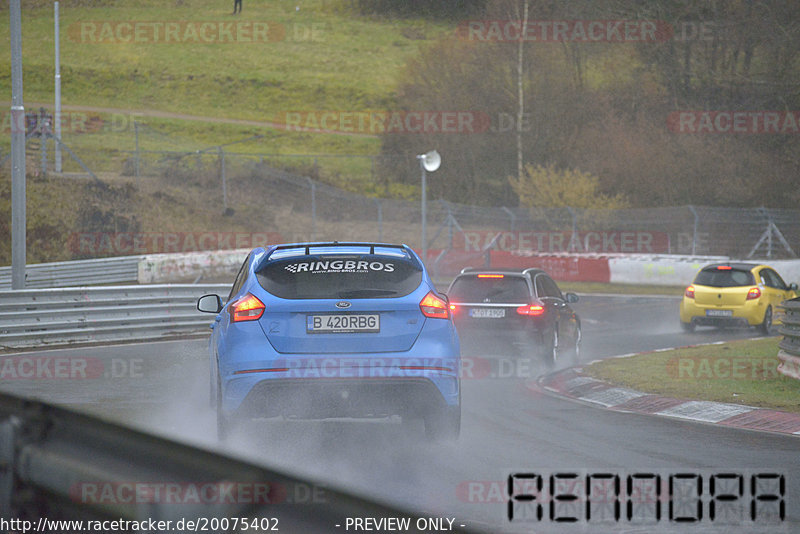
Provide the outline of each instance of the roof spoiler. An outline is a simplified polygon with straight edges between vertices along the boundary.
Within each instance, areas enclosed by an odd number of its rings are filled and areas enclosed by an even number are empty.
[[[374,254],[375,248],[394,248],[407,251],[408,247],[404,245],[382,243],[360,242],[342,242],[335,241],[331,242],[307,243],[285,244],[274,247],[270,253],[270,257],[275,252],[281,250],[304,248],[306,256],[310,254],[310,248],[335,247],[369,247],[370,254]]]

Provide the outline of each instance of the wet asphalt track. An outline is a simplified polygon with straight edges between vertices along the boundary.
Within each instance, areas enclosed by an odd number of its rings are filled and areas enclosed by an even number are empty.
[[[44,351],[35,355],[97,359],[105,362],[106,376],[82,380],[5,380],[2,389],[67,405],[183,441],[223,450],[242,458],[310,477],[314,480],[433,515],[455,517],[457,523],[493,532],[800,532],[800,438],[738,430],[669,419],[606,411],[547,396],[525,387],[526,382],[544,370],[521,365],[515,376],[464,378],[462,436],[456,444],[431,444],[419,438],[422,429],[396,424],[339,422],[259,423],[236,435],[229,444],[216,443],[214,417],[208,406],[207,358],[204,340],[183,341]],[[594,522],[566,525],[549,520],[546,509],[542,522],[510,523],[496,493],[510,472],[578,473],[583,475],[602,471],[623,476],[643,472],[703,474],[779,472],[786,475],[786,522],[757,529],[747,522],[721,527],[706,520],[700,525],[670,525],[663,517],[657,528],[623,520],[615,524]],[[681,332],[677,323],[677,298],[585,296],[574,306],[583,319],[583,361],[654,349],[753,336],[754,331],[700,329],[692,335]],[[466,356],[494,361],[492,369],[509,369],[511,359],[501,352],[474,354],[465,346]]]

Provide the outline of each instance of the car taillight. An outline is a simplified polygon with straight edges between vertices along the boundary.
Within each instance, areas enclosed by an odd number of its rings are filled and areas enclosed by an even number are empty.
[[[431,291],[423,298],[419,305],[420,309],[424,316],[431,318],[439,318],[448,319],[450,315],[447,302]]]
[[[251,294],[247,294],[229,305],[229,312],[232,322],[239,322],[257,320],[262,316],[265,309],[265,306],[258,298]]]
[[[685,290],[684,296],[688,298],[690,298],[694,299],[695,297],[695,288],[692,286],[688,286]]]
[[[521,315],[532,316],[542,316],[545,312],[545,308],[541,305],[535,304],[529,305],[521,306],[516,309],[516,312]]]
[[[747,295],[746,300],[751,300],[758,299],[761,295],[761,291],[758,287],[754,287],[749,290]]]

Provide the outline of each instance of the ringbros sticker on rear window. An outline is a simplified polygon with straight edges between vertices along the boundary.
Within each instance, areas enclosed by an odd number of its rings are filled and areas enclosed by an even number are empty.
[[[389,257],[379,254],[338,254],[334,256],[322,254],[313,254],[296,257],[267,261],[256,273],[257,278],[262,287],[275,296],[288,299],[331,299],[390,298],[401,297],[414,291],[422,282],[422,270],[418,262],[410,258]]]
[[[378,261],[348,260],[335,260],[331,261],[324,261],[304,262],[290,263],[283,268],[291,273],[308,272],[315,274],[322,273],[357,272],[365,273],[371,271],[375,271],[394,272],[395,268],[394,263],[385,263]]]

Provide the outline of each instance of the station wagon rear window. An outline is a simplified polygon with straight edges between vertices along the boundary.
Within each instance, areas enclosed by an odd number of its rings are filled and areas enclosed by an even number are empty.
[[[389,298],[405,296],[415,290],[422,281],[422,270],[407,259],[397,255],[343,254],[329,255],[321,254],[308,256],[297,256],[270,262],[257,272],[256,276],[261,286],[270,293],[281,298],[292,299],[332,299]]]
[[[734,269],[720,270],[715,268],[701,270],[696,277],[694,282],[695,284],[713,287],[731,287],[755,285],[755,279],[752,273],[748,270]]]
[[[454,302],[477,303],[523,303],[528,302],[530,295],[526,280],[519,276],[505,276],[501,278],[480,278],[476,276],[464,276],[458,278],[448,292],[448,297]]]

